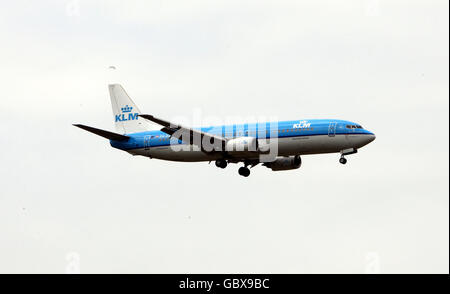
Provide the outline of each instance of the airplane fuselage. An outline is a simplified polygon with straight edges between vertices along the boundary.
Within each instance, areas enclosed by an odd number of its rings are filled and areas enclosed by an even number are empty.
[[[310,120],[303,120],[260,123],[205,127],[198,129],[204,132],[230,139],[244,137],[253,137],[263,144],[277,144],[276,156],[285,156],[342,152],[349,149],[349,154],[374,140],[376,135],[351,121],[322,119],[312,119]],[[174,138],[161,131],[147,131],[125,135],[131,138],[127,141],[120,141],[110,140],[112,147],[129,152],[134,155],[140,155],[164,160],[192,162],[216,160],[225,157],[223,152],[205,152],[196,146],[190,145]],[[246,159],[258,158],[259,154],[249,152],[244,155],[228,155],[229,159],[241,160]]]

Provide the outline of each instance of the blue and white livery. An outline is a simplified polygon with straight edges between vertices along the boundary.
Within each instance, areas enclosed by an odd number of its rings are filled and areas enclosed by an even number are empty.
[[[244,163],[239,169],[239,174],[245,177],[249,176],[251,167],[261,164],[275,171],[296,169],[301,166],[301,155],[331,153],[340,153],[339,162],[344,165],[347,161],[345,156],[356,153],[359,149],[376,139],[374,133],[364,129],[361,125],[349,121],[330,119],[317,119],[229,125],[193,128],[172,123],[163,119],[147,114],[143,114],[127,94],[120,84],[112,84],[109,88],[115,124],[116,132],[111,132],[79,124],[75,126],[108,139],[112,147],[125,151],[133,155],[139,155],[162,160],[191,162],[214,161],[217,167],[224,168],[230,163]],[[151,122],[160,125],[162,129],[151,131]]]

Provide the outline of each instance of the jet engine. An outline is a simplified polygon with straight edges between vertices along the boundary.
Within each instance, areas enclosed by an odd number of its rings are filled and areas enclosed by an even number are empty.
[[[237,137],[239,138],[232,139],[226,142],[225,149],[225,151],[234,153],[235,152],[258,152],[259,150],[259,146],[258,141],[256,138],[252,137]]]
[[[276,158],[273,162],[269,162],[262,164],[265,166],[272,169],[272,171],[278,171],[285,170],[298,169],[301,165],[301,157],[298,155],[294,156],[286,157],[280,157]]]

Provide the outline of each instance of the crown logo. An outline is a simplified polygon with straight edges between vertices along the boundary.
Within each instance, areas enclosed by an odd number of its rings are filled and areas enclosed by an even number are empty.
[[[126,106],[121,108],[121,110],[123,113],[127,113],[132,111],[133,107],[129,107],[127,104]]]

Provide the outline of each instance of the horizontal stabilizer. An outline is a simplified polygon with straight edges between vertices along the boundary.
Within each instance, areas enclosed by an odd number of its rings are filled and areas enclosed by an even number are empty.
[[[72,124],[75,126],[87,131],[103,137],[111,140],[120,141],[125,141],[129,139],[129,137],[127,136],[111,132],[95,128],[80,124]]]

